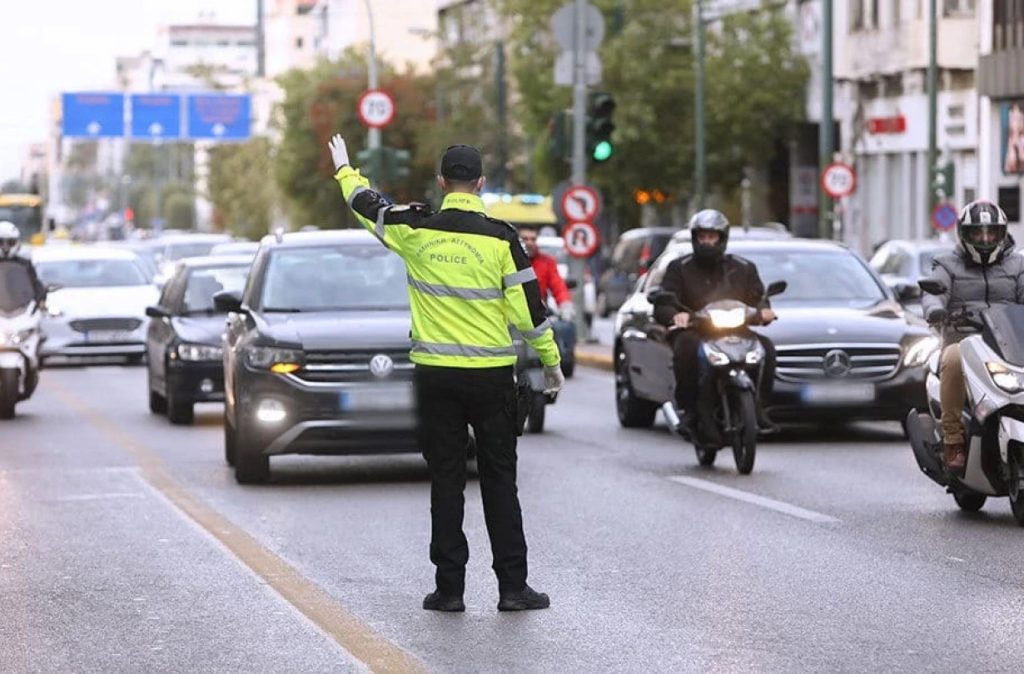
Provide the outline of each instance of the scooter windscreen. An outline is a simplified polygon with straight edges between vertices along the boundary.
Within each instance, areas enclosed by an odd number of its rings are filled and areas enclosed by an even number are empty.
[[[9,315],[20,312],[34,300],[35,294],[30,274],[27,268],[24,264],[13,262],[0,262],[0,314]]]
[[[1009,364],[1020,367],[1024,367],[1024,305],[1012,304],[1004,304],[991,307],[983,312],[983,318],[984,328],[982,333],[985,343],[994,350]]]

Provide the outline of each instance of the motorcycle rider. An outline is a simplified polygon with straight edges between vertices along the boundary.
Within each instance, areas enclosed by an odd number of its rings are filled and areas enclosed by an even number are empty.
[[[16,225],[9,221],[0,221],[0,265],[15,264],[24,266],[28,274],[31,285],[32,298],[40,305],[44,302],[47,294],[45,286],[41,281],[33,264],[30,259],[19,255],[21,244],[20,239],[21,235]],[[0,280],[6,280],[8,274],[0,274]]]
[[[1008,217],[997,205],[985,200],[976,200],[963,208],[958,219],[957,227],[958,245],[954,250],[934,257],[931,276],[945,285],[947,292],[942,295],[923,295],[922,304],[925,318],[931,323],[939,322],[941,312],[952,313],[960,310],[977,311],[999,304],[1015,303],[1024,304],[1024,257],[1014,254],[1015,243],[1008,233]],[[942,330],[943,347],[940,364],[940,399],[944,445],[944,462],[951,473],[962,474],[966,466],[967,454],[961,414],[967,399],[959,343],[974,330],[946,324]]]
[[[713,417],[712,396],[702,387],[711,380],[700,377],[700,346],[702,337],[690,329],[692,314],[710,303],[723,300],[736,300],[760,309],[760,322],[765,325],[775,320],[776,316],[765,296],[765,288],[754,264],[738,256],[726,254],[729,235],[729,221],[720,211],[707,209],[694,214],[689,223],[694,253],[669,263],[661,288],[674,296],[674,301],[666,296],[657,302],[654,311],[655,320],[664,326],[678,328],[672,338],[676,404],[681,411],[679,431],[687,433],[693,439],[698,431],[704,444],[722,446]],[[757,334],[766,352],[759,385],[759,398],[764,401],[772,389],[775,367],[775,349],[769,339]],[[764,430],[775,430],[774,426],[759,403],[758,408],[758,424]]]
[[[542,302],[546,303],[550,294],[558,307],[558,314],[562,321],[571,323],[574,318],[574,308],[571,294],[560,274],[555,258],[541,252],[538,243],[539,229],[532,225],[520,225],[518,229],[519,235],[537,277]]]

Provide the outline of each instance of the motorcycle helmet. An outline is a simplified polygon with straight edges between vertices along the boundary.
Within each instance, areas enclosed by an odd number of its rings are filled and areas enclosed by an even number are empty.
[[[0,260],[14,256],[20,247],[20,232],[16,226],[10,221],[0,221]]]
[[[965,206],[960,214],[957,225],[957,233],[961,246],[974,262],[987,265],[997,262],[1004,253],[1007,242],[1008,219],[1003,210],[996,205],[986,200],[977,200]]]
[[[716,210],[706,209],[700,211],[693,215],[689,223],[694,254],[698,260],[710,262],[720,260],[724,255],[728,243],[730,223],[724,214]],[[713,244],[703,244],[699,242],[699,233],[708,231],[718,233],[718,241]]]

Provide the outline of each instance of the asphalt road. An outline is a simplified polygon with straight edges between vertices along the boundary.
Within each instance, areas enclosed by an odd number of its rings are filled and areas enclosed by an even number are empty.
[[[550,611],[499,615],[477,485],[469,487],[466,523],[471,552],[465,615],[438,615],[418,608],[433,579],[427,556],[429,483],[419,456],[274,459],[272,485],[240,488],[223,463],[219,406],[200,406],[195,427],[174,427],[146,411],[144,369],[110,366],[45,370],[40,390],[0,432],[0,672],[263,672],[410,671],[420,667],[438,672],[923,671],[1019,671],[1024,655],[1024,532],[1014,525],[1006,500],[992,500],[979,515],[966,515],[918,472],[895,424],[790,431],[760,448],[754,475],[738,477],[727,454],[713,470],[698,469],[692,450],[661,427],[646,431],[622,431],[615,420],[610,374],[583,368],[548,414],[549,432],[521,442],[520,486],[530,547],[531,585],[552,595]]]

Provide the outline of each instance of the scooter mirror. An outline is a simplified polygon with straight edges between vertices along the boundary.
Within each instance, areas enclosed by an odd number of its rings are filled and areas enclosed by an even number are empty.
[[[780,280],[781,281],[775,281],[769,284],[766,293],[767,298],[784,293],[788,286],[788,282]]]
[[[930,279],[922,279],[918,281],[918,285],[921,289],[924,292],[931,295],[941,295],[947,293],[947,288],[944,283],[938,280],[928,278]]]

